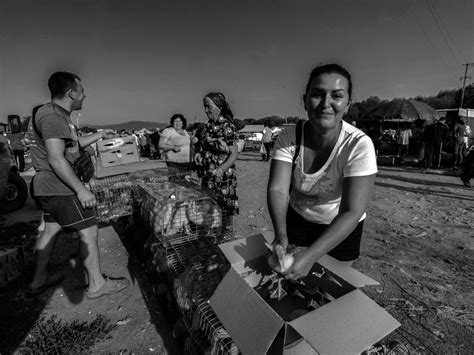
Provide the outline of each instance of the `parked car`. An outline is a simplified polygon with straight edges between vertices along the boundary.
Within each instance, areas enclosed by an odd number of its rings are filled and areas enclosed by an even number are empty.
[[[28,193],[28,188],[26,183],[19,173],[19,170],[12,150],[6,137],[0,134],[0,213],[8,213],[19,209],[23,207],[26,201]]]

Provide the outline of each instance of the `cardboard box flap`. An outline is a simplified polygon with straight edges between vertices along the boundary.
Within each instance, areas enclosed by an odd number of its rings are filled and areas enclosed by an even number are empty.
[[[323,354],[358,354],[371,345],[375,343],[400,326],[400,323],[382,308],[359,290],[355,290],[338,299],[289,323],[293,328],[299,332],[318,353]]]
[[[325,267],[352,285],[358,288],[365,287],[363,286],[379,285],[379,283],[371,278],[352,268],[340,262],[334,258],[328,255],[325,255],[318,260],[319,264]]]
[[[244,263],[249,260],[257,258],[267,253],[269,249],[267,245],[266,246],[266,241],[262,234],[258,234],[245,238],[243,238],[225,243],[220,244],[219,247],[223,253],[229,261],[231,265],[240,264]]]
[[[215,291],[209,302],[215,313],[229,334],[238,346],[240,351],[244,354],[265,354],[284,324],[283,320],[248,285],[233,269],[230,269]]]

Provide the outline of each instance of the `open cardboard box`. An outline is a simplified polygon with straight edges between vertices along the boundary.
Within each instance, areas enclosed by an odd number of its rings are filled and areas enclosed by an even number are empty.
[[[321,258],[314,266],[320,270],[324,268],[331,276],[331,281],[309,275],[307,281],[321,287],[333,300],[288,322],[256,291],[264,278],[268,276],[266,258],[269,252],[268,243],[272,242],[273,236],[269,234],[258,234],[253,236],[221,244],[220,248],[232,266],[219,285],[210,300],[210,305],[243,354],[358,354],[400,326],[399,322],[357,288],[379,284],[367,276],[327,255]]]

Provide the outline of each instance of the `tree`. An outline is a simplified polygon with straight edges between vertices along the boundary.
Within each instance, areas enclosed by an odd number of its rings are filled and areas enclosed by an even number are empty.
[[[463,103],[463,108],[473,108],[474,100],[474,84],[470,84],[472,85],[466,86],[465,91]],[[457,104],[458,102],[458,107],[460,107],[461,98],[462,94],[462,91],[463,90],[459,89],[455,96],[455,100]]]
[[[235,119],[234,118],[233,123],[235,126],[237,131],[239,131],[246,126],[245,120]]]
[[[246,125],[254,125],[258,124],[258,120],[253,118],[249,118],[242,120],[244,121]]]
[[[296,124],[297,121],[301,119],[299,116],[290,116],[286,117],[286,123],[291,124]]]
[[[442,90],[437,95],[425,97],[421,96],[417,96],[413,99],[426,103],[435,109],[446,109],[459,107],[456,100],[456,92],[459,90]]]
[[[345,118],[347,122],[348,121],[358,121],[360,118],[360,112],[359,105],[360,104],[356,103],[352,105],[351,105],[347,114]]]

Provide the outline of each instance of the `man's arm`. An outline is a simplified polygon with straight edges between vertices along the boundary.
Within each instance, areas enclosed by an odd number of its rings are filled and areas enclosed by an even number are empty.
[[[84,185],[75,174],[69,163],[64,156],[65,150],[65,140],[58,138],[52,138],[45,141],[45,145],[48,157],[48,162],[57,176],[75,192],[84,209],[85,208],[90,208],[96,205],[96,200],[94,196]]]
[[[105,139],[112,138],[115,136],[115,132],[113,130],[109,129],[104,129],[104,130],[96,132],[96,133],[84,136],[78,137],[78,140],[81,147],[85,147],[96,142],[101,139]]]

